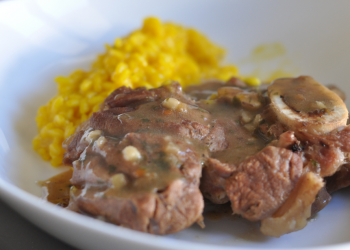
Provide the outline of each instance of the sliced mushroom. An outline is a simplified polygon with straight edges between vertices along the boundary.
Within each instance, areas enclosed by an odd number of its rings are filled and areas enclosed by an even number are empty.
[[[268,95],[271,101],[272,110],[276,113],[279,121],[294,131],[302,131],[315,134],[323,134],[331,131],[341,126],[345,126],[348,116],[348,111],[342,99],[336,94],[316,81],[312,77],[306,76],[301,76],[296,78],[283,78],[275,80],[268,88]]]

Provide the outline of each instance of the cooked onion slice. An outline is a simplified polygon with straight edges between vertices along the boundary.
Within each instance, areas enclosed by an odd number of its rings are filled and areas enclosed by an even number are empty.
[[[275,237],[279,237],[284,234],[300,230],[304,228],[307,224],[307,220],[311,215],[311,207],[313,202],[314,202],[319,191],[324,185],[322,178],[311,172],[309,172],[302,176],[299,180],[294,190],[284,204],[270,217],[262,220],[260,229],[262,233],[266,235]]]
[[[341,126],[345,126],[348,116],[348,111],[342,99],[336,94],[324,86],[317,82],[312,78],[308,76],[301,76],[297,78],[283,78],[275,80],[268,88],[268,95],[271,101],[271,106],[276,115],[278,120],[285,125],[291,130],[298,131],[302,131],[315,134],[323,134],[331,131]]]

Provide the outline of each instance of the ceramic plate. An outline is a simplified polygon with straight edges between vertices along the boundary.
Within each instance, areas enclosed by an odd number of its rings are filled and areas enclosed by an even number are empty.
[[[227,61],[238,64],[247,74],[259,68],[262,75],[275,67],[285,67],[295,74],[306,74],[325,84],[338,84],[350,97],[350,69],[350,29],[350,1],[334,0],[330,1],[312,0],[297,1],[255,0],[211,1],[205,0],[129,1],[39,0],[34,1],[0,1],[0,197],[29,220],[58,238],[76,247],[83,249],[209,249],[285,248],[321,248],[350,249],[350,198],[349,189],[338,192],[328,206],[303,230],[277,238],[264,237],[259,233],[257,224],[249,223],[235,217],[224,217],[219,220],[206,220],[207,227],[203,230],[196,225],[176,234],[165,236],[156,236],[138,232],[112,225],[59,208],[40,199],[41,191],[34,181],[46,179],[61,170],[53,168],[33,151],[31,142],[36,133],[35,117],[37,109],[56,94],[54,78],[59,75],[67,75],[75,69],[88,67],[98,53],[104,52],[104,43],[112,43],[114,38],[125,35],[140,26],[144,17],[155,15],[166,21],[170,21],[197,28],[228,50]],[[262,44],[283,45],[282,56],[274,62],[264,63],[249,56],[255,47]]]

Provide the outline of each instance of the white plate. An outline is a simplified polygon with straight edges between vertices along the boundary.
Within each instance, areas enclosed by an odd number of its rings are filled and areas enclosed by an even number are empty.
[[[254,47],[262,43],[280,42],[287,48],[289,60],[300,69],[299,73],[311,75],[324,84],[335,83],[342,87],[350,97],[350,86],[348,82],[350,78],[350,34],[349,30],[350,20],[350,1],[345,0],[263,1],[244,0],[224,1],[191,0],[157,1],[111,1],[60,0],[54,1],[39,0],[35,1],[6,1],[0,3],[0,157],[0,197],[31,221],[53,235],[79,248],[86,249],[200,249],[294,248],[319,248],[346,249],[350,248],[350,200],[349,189],[339,192],[328,206],[304,230],[277,238],[262,237],[257,231],[257,225],[240,220],[226,219],[219,221],[206,221],[207,229],[201,230],[197,225],[176,234],[167,236],[154,236],[122,228],[73,213],[44,202],[40,198],[40,189],[35,185],[35,181],[46,179],[58,171],[42,160],[32,149],[31,142],[36,133],[35,117],[37,108],[48,101],[55,93],[54,77],[58,75],[66,75],[76,68],[87,67],[97,54],[104,51],[104,43],[111,43],[115,37],[124,35],[140,26],[143,18],[153,14],[164,20],[169,20],[200,29],[215,41],[227,48],[229,52],[228,61],[238,63],[247,58]]]

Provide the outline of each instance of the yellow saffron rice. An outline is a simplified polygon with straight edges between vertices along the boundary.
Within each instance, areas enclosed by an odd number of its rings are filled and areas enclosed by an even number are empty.
[[[33,141],[34,150],[39,153],[44,160],[50,161],[51,165],[56,166],[61,165],[64,152],[61,142],[74,133],[77,126],[90,117],[92,113],[97,111],[104,100],[113,90],[123,85],[134,88],[143,86],[149,88],[158,87],[170,80],[178,81],[183,86],[199,83],[205,79],[214,78],[226,81],[233,76],[237,76],[239,70],[233,65],[221,66],[221,61],[224,55],[224,50],[213,43],[195,29],[189,29],[170,23],[162,23],[159,19],[151,17],[144,20],[142,28],[133,32],[124,38],[117,38],[112,45],[106,45],[106,50],[104,54],[98,56],[88,72],[78,70],[66,77],[61,75],[55,79],[58,87],[58,94],[38,110],[36,120],[38,128],[38,134]],[[247,79],[247,83],[251,80],[251,85],[255,85],[260,83],[257,79]]]

